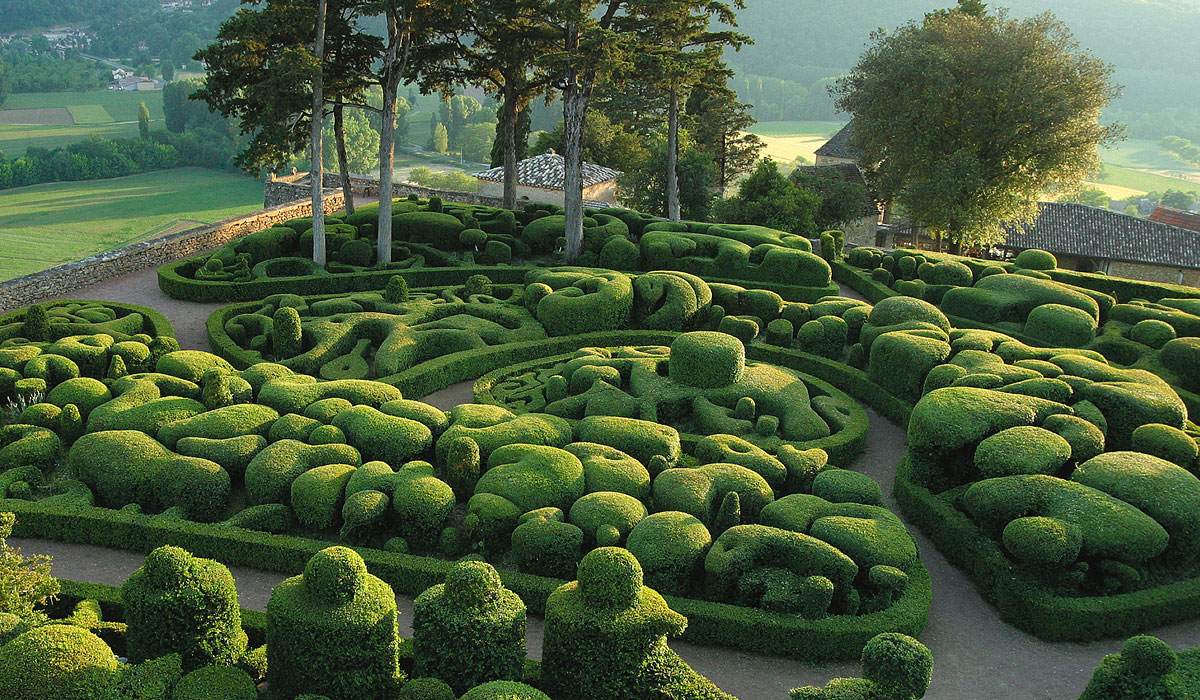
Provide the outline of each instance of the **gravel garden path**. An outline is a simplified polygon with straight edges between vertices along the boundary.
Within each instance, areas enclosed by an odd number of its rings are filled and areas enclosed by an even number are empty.
[[[1104,640],[1085,644],[1044,642],[1006,624],[981,596],[964,572],[950,565],[923,535],[910,525],[933,581],[933,602],[928,626],[920,638],[933,652],[935,663],[933,683],[925,697],[931,700],[1073,700],[1079,696],[1102,656],[1119,650],[1123,640]],[[699,672],[742,700],[786,700],[789,688],[805,685],[822,685],[832,677],[860,675],[858,662],[818,665],[677,641],[671,645]],[[209,313],[221,305],[173,301],[159,290],[154,269],[105,281],[71,294],[70,298],[122,301],[152,307],[171,319],[182,348],[208,350],[203,324]],[[13,538],[9,541],[27,552],[53,555],[55,575],[68,579],[119,585],[143,562],[142,553],[49,541]],[[887,488],[906,445],[905,431],[867,408],[870,424],[866,450],[852,467],[873,477]],[[272,588],[286,577],[273,572],[233,567],[242,607],[264,610]],[[1158,628],[1152,632],[1178,650],[1200,645],[1200,619]],[[470,383],[464,382],[430,395],[423,400],[444,409],[472,400]],[[531,658],[541,658],[542,619],[530,618],[527,637]],[[400,632],[411,636],[411,600],[400,597]],[[889,496],[889,507],[900,512]]]

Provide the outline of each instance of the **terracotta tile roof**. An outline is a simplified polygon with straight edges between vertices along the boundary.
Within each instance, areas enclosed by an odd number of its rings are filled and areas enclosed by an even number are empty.
[[[1200,233],[1180,227],[1143,219],[1104,209],[1074,203],[1040,203],[1040,213],[1032,224],[1018,227],[1008,226],[1005,247],[1019,249],[1037,248],[1067,255],[1183,268],[1200,269]]]
[[[850,145],[850,139],[853,134],[853,122],[847,124],[816,151],[814,155],[858,160],[860,153]]]
[[[562,155],[551,152],[523,160],[518,163],[517,181],[519,185],[558,190],[564,190],[565,160]],[[620,171],[591,163],[583,162],[583,187],[588,187],[613,180],[624,174]],[[503,167],[497,167],[474,175],[477,179],[503,182]]]
[[[1151,221],[1200,232],[1200,213],[1190,212],[1160,205],[1156,207],[1153,213],[1147,218]]]

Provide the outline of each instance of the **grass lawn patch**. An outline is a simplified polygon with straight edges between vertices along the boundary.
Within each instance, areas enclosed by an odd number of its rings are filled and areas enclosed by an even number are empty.
[[[263,183],[241,175],[196,168],[182,168],[107,180],[39,185],[0,192],[0,281],[15,278],[161,234],[254,211],[262,206]]]
[[[1156,140],[1146,139],[1129,139],[1101,151],[1101,158],[1105,163],[1121,167],[1155,171],[1170,171],[1182,173],[1197,173],[1200,169],[1181,160],[1177,156],[1161,149]]]
[[[9,95],[0,114],[0,150],[10,158],[22,157],[30,147],[52,149],[75,143],[91,134],[109,139],[138,137],[138,105],[144,100],[150,112],[152,128],[161,128],[164,120],[161,93],[131,92],[100,90],[96,91],[53,93],[19,93]]]
[[[1121,166],[1107,162],[1103,165],[1101,173],[1095,181],[1096,186],[1107,191],[1111,188],[1121,188],[1110,192],[1110,196],[1127,196],[1134,193],[1143,194],[1153,191],[1161,193],[1169,189],[1188,191],[1200,190],[1200,183],[1189,180],[1166,176]]]
[[[93,104],[88,105],[72,105],[67,107],[76,125],[99,124],[105,124],[115,121],[103,105]]]

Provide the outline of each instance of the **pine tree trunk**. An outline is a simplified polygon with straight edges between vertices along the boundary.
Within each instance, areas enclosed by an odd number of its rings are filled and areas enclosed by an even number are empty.
[[[325,27],[326,0],[319,0],[314,53],[319,66],[313,82],[313,106],[311,123],[312,131],[310,142],[311,156],[310,178],[311,182],[313,238],[313,259],[315,264],[324,269],[327,262],[323,197],[322,136],[324,120],[323,77],[322,75]]]
[[[582,253],[583,233],[582,150],[588,93],[581,81],[580,70],[573,66],[567,69],[562,91],[564,122],[564,140],[563,147],[564,167],[564,202],[566,249],[564,261],[572,265]],[[567,24],[565,49],[568,54],[572,54],[579,49],[579,26],[573,22]]]
[[[380,140],[379,207],[377,251],[377,262],[383,264],[391,262],[392,228],[392,182],[393,178],[396,105],[399,83],[403,72],[398,64],[400,45],[398,18],[393,7],[387,12],[388,48],[381,83],[383,103],[382,108],[382,123]]]
[[[681,218],[681,211],[678,174],[679,128],[679,115],[680,99],[677,91],[671,89],[668,122],[667,166],[667,174],[666,178],[667,210],[668,217],[671,222],[679,222]]]
[[[343,114],[345,106],[339,97],[334,107],[334,131],[339,169],[342,182],[342,188],[347,216],[354,213],[353,192],[349,176],[348,157],[346,149]]]
[[[582,153],[586,104],[586,96],[577,83],[569,83],[563,92],[564,120],[564,195],[566,250],[565,262],[572,265],[582,253],[583,233]]]
[[[504,118],[504,177],[502,206],[506,209],[515,210],[517,199],[517,124],[518,114],[516,93],[510,76],[505,81],[503,100]]]

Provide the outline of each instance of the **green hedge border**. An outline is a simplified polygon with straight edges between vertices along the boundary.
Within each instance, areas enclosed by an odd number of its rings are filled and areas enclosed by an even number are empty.
[[[194,262],[187,260],[166,264],[158,269],[158,283],[161,290],[174,299],[198,302],[220,302],[257,301],[274,294],[287,293],[302,295],[338,294],[363,291],[375,291],[385,288],[392,276],[401,275],[411,287],[439,287],[463,285],[470,276],[480,274],[487,275],[496,284],[523,284],[525,275],[533,266],[496,266],[424,267],[396,270],[374,270],[361,272],[257,279],[246,282],[209,281],[190,279],[178,271]]]
[[[905,519],[927,536],[946,559],[969,575],[984,599],[996,607],[1003,621],[1046,641],[1092,642],[1099,638],[1123,638],[1164,625],[1200,617],[1200,577],[1130,593],[1102,597],[1072,598],[1052,595],[1044,589],[1023,580],[1017,566],[1007,558],[996,542],[984,534],[962,513],[910,480],[907,456],[896,468],[892,492]],[[862,371],[809,355],[804,358],[806,368],[905,428],[913,407],[871,382]],[[770,355],[781,353],[805,355],[796,351],[773,349]],[[755,345],[748,354],[754,356],[763,349]]]
[[[225,525],[206,525],[173,519],[88,506],[41,505],[25,501],[0,498],[0,511],[17,514],[16,537],[38,538],[144,552],[166,544],[180,546],[198,556],[216,559],[230,566],[244,566],[292,575],[302,572],[309,557],[332,543],[304,538],[263,533]],[[726,604],[669,596],[665,597],[672,608],[690,619],[682,639],[704,645],[717,645],[777,656],[811,660],[848,660],[858,658],[865,643],[876,634],[893,630],[917,637],[925,627],[932,598],[931,579],[920,561],[908,570],[909,584],[900,600],[886,610],[868,615],[811,620]],[[454,562],[356,547],[372,573],[389,583],[398,592],[412,597],[442,581]],[[522,598],[532,614],[543,614],[548,595],[565,581],[504,570],[500,571],[502,582]]]
[[[117,310],[141,313],[145,320],[142,331],[152,336],[175,337],[173,326],[167,318],[160,312],[148,307],[120,302],[90,299],[55,299],[41,302],[35,305],[52,308],[63,305],[72,304],[89,304],[100,305]],[[15,322],[24,317],[29,307],[26,307],[0,315],[0,325],[6,325]]]
[[[194,258],[169,263],[157,269],[160,290],[174,299],[199,302],[231,302],[260,300],[273,294],[290,293],[304,296],[380,290],[384,288],[393,275],[402,275],[411,287],[440,287],[462,285],[472,275],[485,274],[496,284],[524,284],[524,276],[529,271],[545,267],[564,267],[560,264],[441,267],[425,267],[391,270],[366,270],[362,272],[256,279],[245,282],[195,280],[181,272],[184,268],[195,265]],[[777,292],[784,300],[811,303],[823,297],[840,294],[836,282],[819,288],[764,281],[714,277],[705,279],[709,282],[741,286],[750,289],[763,289]],[[647,270],[619,270],[628,274],[645,274]]]
[[[1200,576],[1135,592],[1099,597],[1075,598],[1056,596],[1023,578],[1017,566],[1007,558],[996,542],[984,535],[966,516],[909,479],[910,466],[906,457],[897,468],[893,493],[904,515],[928,536],[947,560],[967,572],[985,599],[995,605],[1002,619],[1022,630],[1047,641],[1091,642],[1099,638],[1123,638],[1167,624],[1193,619],[1200,616]]]
[[[808,358],[821,359],[802,353],[789,354],[785,351],[773,354],[769,347],[753,346],[759,350],[747,349],[749,359],[775,364],[799,373],[811,392],[815,389],[821,394],[849,400],[853,407],[851,417],[845,429],[825,438],[795,444],[802,449],[820,448],[827,452],[831,463],[838,465],[845,465],[850,463],[864,452],[869,424],[868,418],[860,404],[849,395],[832,384],[804,371],[804,367]],[[475,403],[503,405],[491,395],[491,389],[499,379],[514,370],[527,366],[535,366],[557,355],[563,355],[567,353],[556,353],[539,357],[528,355],[526,361],[497,368],[479,377],[472,386]],[[680,438],[684,445],[690,447],[705,436],[681,432]],[[637,343],[620,343],[619,346],[670,345],[670,341],[659,343],[644,342],[645,338],[639,335]],[[589,343],[579,347],[617,347],[612,345],[599,346]],[[674,338],[677,334],[660,333]],[[573,425],[578,421],[570,420]],[[653,331],[641,333],[659,333]]]

